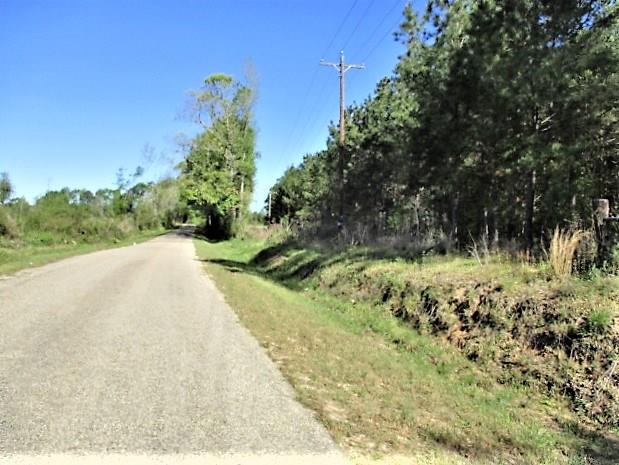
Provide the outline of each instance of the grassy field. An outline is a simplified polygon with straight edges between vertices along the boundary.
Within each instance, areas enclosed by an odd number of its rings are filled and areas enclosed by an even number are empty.
[[[148,240],[153,238],[165,232],[162,228],[158,230],[145,232],[136,234],[121,240],[112,240],[88,243],[81,243],[75,242],[58,245],[26,245],[9,247],[0,245],[0,274],[9,274],[20,270],[26,268],[42,265],[65,258],[109,248],[120,247]]]
[[[441,338],[412,329],[388,309],[349,295],[325,290],[319,281],[305,279],[316,265],[317,253],[310,251],[297,258],[292,268],[278,267],[273,261],[283,261],[281,254],[266,260],[251,260],[267,246],[264,242],[247,240],[216,243],[196,240],[197,253],[205,262],[208,271],[242,321],[265,348],[295,389],[300,401],[315,411],[337,442],[360,464],[370,463],[439,465],[448,464],[619,464],[619,443],[614,436],[600,434],[582,424],[562,400],[553,399],[533,389],[498,383],[496,379]],[[369,266],[367,253],[363,262]]]

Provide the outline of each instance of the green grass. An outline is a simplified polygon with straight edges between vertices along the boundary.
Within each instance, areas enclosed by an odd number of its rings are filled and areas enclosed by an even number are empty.
[[[99,250],[124,246],[148,240],[162,234],[164,230],[160,229],[154,231],[142,232],[131,236],[121,240],[112,240],[89,243],[72,243],[57,245],[27,245],[8,247],[0,245],[0,274],[6,274],[13,273],[22,269],[38,266],[73,256],[93,252]]]
[[[358,463],[413,464],[441,465],[446,464],[585,464],[584,451],[605,463],[617,463],[612,451],[619,448],[617,440],[583,432],[576,417],[561,401],[545,397],[533,390],[500,384],[441,339],[414,331],[404,325],[387,310],[342,296],[337,297],[307,283],[293,273],[269,273],[250,264],[252,257],[265,247],[265,243],[248,240],[213,243],[196,240],[197,253],[205,260],[207,269],[241,320],[265,348],[295,389],[300,401],[315,411],[338,443],[343,446]],[[316,252],[298,256],[295,269],[316,259]],[[465,260],[456,262],[455,267],[468,273],[469,263]],[[445,261],[443,272],[454,271]],[[437,269],[441,269],[441,259],[437,259]]]
[[[442,256],[376,247],[357,247],[335,248],[320,244],[302,244],[290,242],[265,248],[245,268],[295,289],[315,288],[345,300],[365,303],[387,310],[411,328],[446,339],[468,357],[503,382],[533,385],[555,396],[564,396],[586,421],[609,428],[619,428],[619,386],[616,381],[608,383],[600,380],[612,380],[613,360],[619,359],[619,347],[615,342],[619,336],[619,277],[597,272],[557,279],[546,262],[533,264],[511,260],[499,254],[493,254],[484,262],[456,255]]]

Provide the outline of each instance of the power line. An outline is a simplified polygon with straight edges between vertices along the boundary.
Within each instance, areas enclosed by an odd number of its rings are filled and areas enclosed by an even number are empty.
[[[336,32],[332,38],[329,43],[325,48],[322,55],[324,56],[329,50],[333,44],[343,26],[347,21],[358,2],[358,0],[355,0],[347,12],[343,20],[340,24]],[[349,35],[344,43],[346,45],[350,40],[353,36],[363,21],[369,10],[373,4],[375,0],[371,0],[361,15],[359,20]],[[314,116],[312,111],[309,118],[304,126],[304,128],[308,126],[308,123],[312,118]],[[303,138],[304,129],[299,140]],[[315,111],[318,106],[317,104],[313,107]],[[313,76],[315,76],[317,69],[316,69]],[[323,89],[324,92],[324,86]]]
[[[359,49],[359,50],[363,50],[367,49],[367,48],[375,34],[378,32],[385,22],[397,7],[402,4],[402,0],[396,0],[379,22],[367,39]]]
[[[402,21],[400,18],[397,23],[386,31],[386,32],[365,57],[362,62],[368,61],[367,60],[378,48],[385,39],[391,34],[395,33],[397,28],[399,28],[400,25]]]
[[[317,75],[316,69],[313,74],[309,85],[302,100],[302,103],[296,116],[292,131],[289,132],[286,141],[284,148],[284,152],[287,152],[289,147],[292,140],[292,136],[295,134],[301,117],[302,111],[305,107],[311,90],[312,89]]]
[[[323,97],[325,89],[324,83],[319,95],[309,113],[297,138],[297,144],[304,142],[307,138],[305,132],[309,128],[314,124],[319,114],[317,110],[321,107],[324,101]],[[367,46],[380,28],[386,21],[396,8],[403,0],[396,0],[392,5],[385,15],[381,19],[378,24],[366,40],[361,50]],[[388,29],[385,33],[371,49],[362,62],[365,62],[378,48],[391,33],[400,25],[401,19],[398,19],[398,22],[392,27]],[[358,28],[367,12],[374,2],[369,3],[352,33]],[[348,11],[345,20],[349,17],[352,10],[357,2],[356,0]],[[332,38],[327,48],[328,50],[334,41]],[[341,29],[341,26],[347,21],[343,21],[338,29]],[[339,30],[333,37],[337,37]],[[317,72],[313,72],[314,79]],[[328,94],[332,95],[332,91]]]
[[[331,100],[331,99],[335,93],[335,87],[328,87],[325,85],[322,90],[324,90],[319,97],[316,101],[316,105],[314,106],[314,110],[325,107],[326,102]],[[310,129],[311,129],[322,114],[321,112],[315,111],[312,117],[307,121],[310,123],[305,126]],[[299,139],[299,145],[302,145],[308,141],[309,133],[303,135],[306,136]],[[324,91],[328,88],[329,90],[326,94]]]
[[[385,22],[397,7],[402,4],[402,0],[396,0],[384,15],[368,37],[363,45],[362,50],[371,42],[371,40],[380,29]],[[309,125],[310,129],[319,114],[314,112],[321,106],[321,98],[318,98],[311,113],[309,118],[304,126],[303,133],[299,141],[301,142],[305,140],[303,137],[305,130]],[[375,0],[371,0],[366,7],[355,27],[345,42],[348,43],[355,32],[359,27]],[[369,57],[386,37],[392,29],[389,29],[385,35],[381,37],[376,45],[367,56]],[[351,12],[357,2],[355,2],[347,14],[345,19],[347,19]],[[340,28],[345,22],[344,20],[340,26]],[[330,44],[327,48],[334,42],[331,40]],[[324,93],[324,86],[321,95]]]
[[[292,131],[288,135],[286,143],[284,147],[284,153],[288,151],[293,136],[296,132],[302,114],[307,102],[310,93],[316,80],[318,68],[315,68],[311,78],[310,83],[303,97],[301,106],[299,108]],[[358,0],[354,0],[335,32],[321,54],[321,59],[327,53],[333,44],[358,2]],[[303,131],[299,134],[302,138]],[[304,127],[307,127],[307,119]],[[324,86],[322,92],[324,94]]]
[[[373,4],[375,0],[371,0],[361,16],[355,27],[349,35],[345,42],[343,44],[341,48],[343,50],[345,49],[349,42],[351,38],[352,38],[363,21],[369,10]]]
[[[316,68],[312,74],[312,78],[303,98],[302,103],[295,119],[292,132],[290,132],[285,146],[284,153],[287,153],[293,140],[296,140],[295,146],[307,140],[306,130],[312,127],[319,115],[318,109],[326,102],[324,98],[326,87],[326,82],[322,87],[309,112],[304,111],[307,105],[310,94],[316,82],[318,68]],[[396,0],[389,9],[383,16],[366,40],[360,50],[364,49],[371,43],[373,38],[398,6],[403,0]],[[324,49],[322,55],[328,52],[341,32],[343,27],[349,19],[359,0],[355,0],[347,11],[343,19],[340,23],[337,29]],[[353,29],[344,42],[344,47],[348,44],[365,19],[375,0],[371,0],[367,5]],[[369,57],[373,55],[386,38],[400,25],[401,19],[399,19],[397,23],[385,32],[366,55],[362,62],[365,62]],[[299,132],[297,131],[303,115],[307,115]],[[332,90],[328,95],[332,95]]]
[[[341,30],[343,26],[346,22],[354,8],[358,2],[358,0],[355,0],[346,14],[343,20],[340,24],[337,30],[337,31],[321,55],[321,58],[323,58],[329,50],[331,46],[332,46],[335,39]]]
[[[306,138],[304,138],[306,129],[311,126],[310,123],[313,124],[318,114],[318,109],[327,101],[323,98],[328,87],[325,81],[319,92],[318,96],[315,100],[310,112],[308,112],[308,116],[302,129],[297,140],[297,144],[304,142]]]

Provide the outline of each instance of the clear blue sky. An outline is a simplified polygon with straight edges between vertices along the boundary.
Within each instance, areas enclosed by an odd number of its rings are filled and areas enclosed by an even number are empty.
[[[377,80],[390,73],[403,49],[392,38],[405,4],[404,0],[268,0],[259,1],[121,0],[0,0],[0,172],[7,171],[19,195],[32,199],[50,189],[65,187],[95,189],[114,186],[116,172],[120,166],[132,171],[137,165],[147,165],[145,179],[156,179],[171,172],[172,160],[180,160],[175,141],[178,133],[192,134],[196,128],[180,117],[188,90],[198,88],[208,74],[221,71],[241,78],[246,61],[251,60],[259,76],[259,98],[256,108],[259,158],[253,208],[261,209],[269,188],[288,166],[299,162],[304,154],[324,147],[329,121],[338,119],[336,70],[317,65],[321,58],[336,62],[340,48],[344,48],[347,61],[366,64],[366,69],[347,73],[347,103],[362,100],[372,92]],[[143,154],[145,143],[156,149],[156,162],[146,164]]]

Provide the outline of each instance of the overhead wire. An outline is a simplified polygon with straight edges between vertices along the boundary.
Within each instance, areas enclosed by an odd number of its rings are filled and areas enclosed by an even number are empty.
[[[344,50],[350,41],[350,40],[354,35],[357,31],[359,27],[362,23],[368,12],[372,6],[374,4],[375,0],[370,0],[370,1],[360,17],[359,20],[354,28],[346,40],[343,44],[340,50]]]
[[[315,108],[313,109],[317,110],[320,108],[324,108],[327,101],[331,100],[334,94],[335,94],[336,86],[331,86],[329,87],[323,87],[323,91],[328,88],[328,92],[324,92],[317,98]],[[307,128],[310,129],[313,127],[321,115],[321,112],[315,111],[308,121]],[[309,133],[304,133],[304,137],[301,138],[299,142],[302,144],[306,143],[311,132],[307,132]]]
[[[316,80],[318,72],[318,67],[315,67],[308,87],[305,93],[298,111],[293,125],[293,129],[288,135],[284,150],[284,154],[288,151],[293,135],[295,135],[300,119],[307,102],[310,93]],[[321,58],[324,58],[325,54],[329,51],[335,40],[340,33],[344,25],[353,11],[359,0],[354,0],[335,32],[321,54]],[[308,116],[308,119],[304,125],[304,128],[307,127],[308,121],[311,116]],[[324,83],[321,93],[324,93]],[[299,137],[303,137],[303,132],[301,132]]]
[[[381,19],[377,25],[373,30],[361,47],[358,49],[362,51],[367,49],[375,35],[381,28],[385,22],[391,15],[396,8],[400,5],[402,5],[402,0],[396,0]]]
[[[311,129],[320,115],[318,111],[325,103],[324,97],[328,81],[324,82],[314,103],[307,115],[300,131],[297,132],[302,114],[306,114],[304,110],[318,73],[318,67],[316,67],[312,75],[310,85],[304,95],[303,102],[297,115],[293,129],[288,137],[284,152],[287,152],[293,139],[293,135],[298,134],[296,138],[296,145],[304,143],[307,139],[306,129]],[[396,0],[391,6],[368,36],[360,50],[362,50],[369,45],[374,37],[391,15],[398,5],[402,4],[402,0]],[[355,0],[340,23],[335,33],[322,52],[322,58],[330,50],[350,16],[359,0]],[[364,62],[373,55],[388,36],[394,33],[401,23],[400,17],[397,23],[386,31],[379,39],[365,56],[362,62]],[[375,0],[370,0],[353,29],[348,35],[341,48],[344,49],[350,42],[366,17]],[[335,87],[330,90],[329,95],[332,95]]]
[[[324,58],[325,54],[329,51],[341,29],[346,22],[351,13],[358,2],[358,0],[355,0],[349,9],[345,16],[343,20],[340,24],[335,35],[334,35],[329,43],[323,52],[321,58]],[[372,0],[373,3],[374,0]]]
[[[344,42],[341,48],[343,50],[350,41],[367,15],[368,12],[376,0],[370,0],[362,13],[353,29]],[[308,116],[308,120],[304,126],[305,129],[309,125],[309,121],[314,121],[317,116],[315,112],[319,107],[318,103],[321,101],[318,98],[314,107],[314,111]],[[348,11],[344,20],[340,25],[339,30],[343,26],[353,10],[358,0],[356,0]],[[330,49],[334,42],[337,35],[336,34],[325,49],[323,56]],[[303,131],[300,135],[299,141],[303,140],[304,134]]]
[[[398,22],[388,29],[385,33],[374,46],[366,55],[364,59],[361,61],[365,62],[378,48],[382,43],[389,35],[394,34],[402,22],[402,20],[398,18]]]

